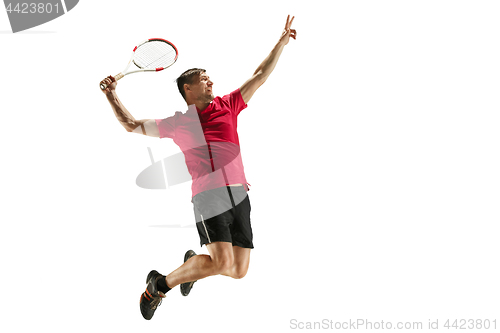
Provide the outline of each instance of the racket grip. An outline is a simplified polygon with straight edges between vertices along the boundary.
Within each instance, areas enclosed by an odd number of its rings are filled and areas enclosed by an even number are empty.
[[[113,77],[117,81],[124,77],[124,74],[120,73]],[[107,84],[103,83],[101,83],[100,86],[101,90],[105,90],[107,88]]]

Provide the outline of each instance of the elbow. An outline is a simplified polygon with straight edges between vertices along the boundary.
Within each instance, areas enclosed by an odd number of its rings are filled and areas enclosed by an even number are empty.
[[[126,121],[121,123],[124,128],[127,132],[133,132],[137,125],[135,124],[131,121]]]
[[[269,75],[267,75],[261,71],[254,73],[254,79],[257,85],[257,86],[261,87],[260,86],[265,83]]]

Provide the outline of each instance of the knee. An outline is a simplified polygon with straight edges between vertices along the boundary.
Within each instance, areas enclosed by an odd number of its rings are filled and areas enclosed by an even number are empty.
[[[241,279],[246,276],[248,269],[248,267],[235,266],[233,273],[233,278],[237,279]]]
[[[220,274],[230,270],[233,265],[234,260],[231,256],[227,255],[219,257],[213,260],[215,273]]]

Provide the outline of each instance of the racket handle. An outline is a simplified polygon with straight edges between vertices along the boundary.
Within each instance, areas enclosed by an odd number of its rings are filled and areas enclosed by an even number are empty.
[[[117,81],[124,77],[124,74],[120,73],[113,77]],[[101,90],[105,90],[107,88],[107,84],[104,83],[100,84],[100,86]]]

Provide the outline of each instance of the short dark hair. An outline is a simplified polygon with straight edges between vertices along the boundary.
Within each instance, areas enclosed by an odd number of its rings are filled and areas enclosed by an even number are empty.
[[[176,81],[179,91],[186,101],[186,97],[184,89],[184,84],[193,84],[195,76],[196,77],[207,71],[204,69],[197,68],[193,68],[186,71],[179,76]]]

